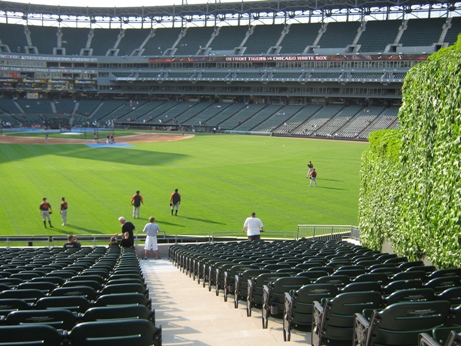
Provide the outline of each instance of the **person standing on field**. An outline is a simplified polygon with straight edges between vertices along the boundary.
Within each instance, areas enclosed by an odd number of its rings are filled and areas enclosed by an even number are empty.
[[[262,221],[258,218],[256,216],[255,212],[252,212],[250,216],[245,221],[243,227],[242,232],[246,232],[248,237],[248,240],[252,241],[256,240],[260,240],[260,232],[263,232],[263,225]]]
[[[65,197],[62,197],[61,208],[60,206],[60,211],[62,218],[62,226],[66,226],[67,220],[67,214],[68,204],[65,200]]]
[[[51,229],[52,227],[53,229],[52,223],[51,225],[50,214],[52,213],[52,209],[51,205],[47,202],[47,198],[43,198],[43,200],[39,207],[43,222],[45,228],[47,228],[46,223],[47,220]]]
[[[145,259],[144,260],[148,258],[149,251],[152,249],[154,253],[154,259],[160,259],[158,253],[157,234],[160,230],[159,226],[155,223],[155,219],[152,215],[149,219],[149,223],[146,224],[143,230],[144,233],[146,233],[146,237],[144,251],[145,249],[145,256],[141,259]]]
[[[315,169],[314,168],[310,174],[310,185],[308,186],[312,186],[313,183],[315,187],[316,186],[317,186],[316,180],[317,174]]]
[[[310,160],[307,166],[308,166],[308,172],[306,176],[306,178],[310,178],[310,175],[314,168],[314,167],[311,161]]]
[[[132,196],[131,200],[131,204],[133,207],[133,218],[139,218],[140,214],[140,206],[143,205],[143,198],[140,194],[140,192],[139,190]]]
[[[177,215],[179,206],[181,201],[181,196],[178,191],[178,189],[174,189],[176,190],[171,194],[170,198],[171,214],[172,216],[174,211],[175,211],[175,214],[173,215]]]

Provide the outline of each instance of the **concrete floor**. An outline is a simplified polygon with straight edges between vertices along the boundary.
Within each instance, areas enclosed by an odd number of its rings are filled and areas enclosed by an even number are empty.
[[[144,276],[148,285],[153,307],[155,311],[157,325],[163,325],[163,346],[182,345],[217,345],[221,346],[250,345],[265,345],[263,346],[298,344],[310,345],[310,332],[303,332],[292,329],[290,342],[284,342],[283,337],[282,319],[269,318],[268,329],[262,329],[261,309],[252,309],[252,317],[247,317],[245,302],[239,302],[239,307],[235,309],[232,295],[225,303],[222,292],[217,297],[214,290],[210,292],[207,287],[203,287],[175,266],[162,253],[163,259],[159,260],[148,259],[140,261]]]

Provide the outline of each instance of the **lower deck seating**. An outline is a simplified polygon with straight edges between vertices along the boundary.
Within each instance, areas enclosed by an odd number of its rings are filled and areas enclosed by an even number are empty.
[[[52,270],[43,270],[39,276],[15,278],[12,274],[2,276],[0,296],[0,345],[14,345],[18,344],[54,346],[63,345],[116,345],[160,346],[162,338],[162,326],[155,326],[155,313],[152,309],[152,304],[135,251],[116,248],[97,248],[84,247],[76,251],[42,249],[6,250],[0,252],[0,269],[2,273],[7,273],[4,269],[13,267],[20,268],[15,274],[21,274],[31,267],[39,274],[41,267],[50,267]],[[21,257],[21,266],[12,263]],[[34,261],[40,257],[39,263]]]
[[[455,317],[447,318],[442,326],[448,328],[461,323],[461,313],[456,312],[461,298],[460,268],[439,270],[420,261],[408,261],[407,258],[371,250],[358,245],[336,240],[323,241],[312,239],[295,240],[239,242],[204,244],[175,245],[170,248],[170,258],[179,269],[209,288],[215,287],[217,295],[223,286],[216,272],[223,273],[224,277],[234,276],[234,307],[237,308],[239,301],[246,301],[247,316],[251,316],[253,310],[261,314],[264,328],[269,320],[282,318],[284,339],[289,340],[292,329],[311,330],[313,346],[336,345],[351,345],[354,337],[354,320],[357,313],[362,313],[364,309],[380,311],[396,304],[422,302],[449,304],[449,316],[459,316],[459,320]],[[275,282],[290,278],[302,277],[308,281],[296,287],[287,287],[276,293],[284,299],[275,298],[274,292]],[[235,273],[235,268],[247,265],[258,267]],[[401,333],[412,333],[406,326]],[[227,293],[224,285],[225,299],[233,295]],[[397,346],[410,346],[401,343]]]

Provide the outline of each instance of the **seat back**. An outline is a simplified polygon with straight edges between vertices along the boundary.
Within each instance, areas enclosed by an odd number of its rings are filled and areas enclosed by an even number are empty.
[[[371,291],[375,291],[381,293],[382,291],[382,287],[380,283],[375,281],[367,281],[369,282],[363,281],[364,282],[359,281],[361,282],[351,282],[341,289],[341,292],[350,292]]]
[[[430,280],[423,286],[427,287],[432,288],[438,293],[442,292],[447,289],[451,287],[460,287],[461,285],[461,278],[457,276],[444,276],[440,277],[437,277]]]
[[[61,329],[69,331],[75,326],[76,322],[76,317],[71,311],[63,309],[47,309],[43,310],[19,310],[10,312],[5,319],[5,324],[10,325],[15,325],[36,323],[49,325],[57,329]]]
[[[159,344],[157,339],[161,339],[161,335],[158,330],[150,321],[139,319],[120,319],[122,320],[87,322],[83,322],[76,325],[69,334],[69,338],[73,346],[97,346],[101,345],[120,346],[149,346]]]
[[[131,284],[116,284],[104,286],[102,290],[101,291],[101,295],[103,295],[115,293],[133,293],[133,292],[145,294],[146,292],[146,287],[143,285],[139,283],[133,283]]]
[[[54,328],[50,326],[42,324],[26,324],[22,325],[16,325],[12,326],[6,325],[0,326],[0,344],[11,345],[18,345],[22,344],[34,346],[59,346],[63,338],[61,334]]]
[[[368,333],[368,336],[370,344],[379,344],[393,346],[410,346],[418,344],[418,335],[421,333],[431,333],[433,328],[443,324],[450,312],[451,304],[447,301],[428,301],[424,302],[404,302],[392,304],[381,311],[372,313],[371,325],[372,331]]]
[[[364,292],[352,292],[340,293],[332,299],[326,301],[325,305],[324,314],[322,317],[322,323],[321,328],[327,340],[334,340],[347,342],[352,344],[354,319],[356,313],[359,313],[366,309],[376,309],[380,307],[382,303],[382,298],[380,293],[373,291],[368,291]]]
[[[122,305],[127,305],[138,304],[148,306],[146,307],[151,308],[151,301],[144,294],[140,293],[115,293],[111,294],[100,295],[94,303],[94,306],[101,306]]]
[[[314,282],[317,283],[330,283],[334,284],[339,288],[343,287],[350,283],[350,281],[351,281],[349,277],[345,275],[332,275],[328,276],[323,276],[319,278]]]
[[[435,299],[435,293],[433,289],[429,288],[417,288],[413,289],[405,289],[396,291],[392,293],[388,296],[384,298],[385,304],[387,306],[396,303],[400,302],[415,301],[431,301]]]
[[[89,300],[82,296],[50,296],[44,297],[39,299],[35,304],[35,309],[66,309],[75,312],[84,313],[91,305]]]
[[[324,298],[331,298],[335,297],[338,293],[338,289],[336,285],[332,284],[312,283],[303,286],[298,290],[293,293],[293,301],[292,320],[295,324],[304,325],[310,325],[312,321],[313,305],[313,301],[320,301]]]
[[[400,280],[392,281],[387,285],[383,288],[383,293],[386,294],[390,294],[398,290],[416,288],[421,288],[423,284],[422,284],[421,280],[415,279],[411,279],[409,280]]]
[[[50,294],[52,296],[80,296],[84,297],[90,301],[94,300],[95,299],[97,295],[97,291],[93,288],[88,286],[73,286],[69,287],[62,287],[54,289]]]
[[[154,312],[152,311],[144,305],[132,304],[134,305],[109,306],[97,307],[93,307],[87,310],[82,317],[82,322],[88,322],[93,321],[115,319],[128,318],[143,319],[151,321],[155,324],[155,319]]]
[[[442,300],[448,300],[453,305],[460,305],[461,303],[461,287],[451,287],[441,292],[437,295],[437,299]]]
[[[27,310],[31,308],[29,304],[24,300],[16,298],[2,298],[4,299],[0,299],[0,319],[3,315],[4,318],[7,315],[11,312],[17,310]]]
[[[311,283],[311,280],[306,277],[296,276],[294,277],[283,277],[278,279],[271,283],[270,298],[270,303],[273,305],[280,305],[280,306],[284,305],[285,299],[285,292],[289,292],[293,290],[297,290],[303,286]]]
[[[46,294],[42,291],[37,289],[22,289],[20,290],[16,289],[13,289],[9,290],[5,290],[1,292],[0,293],[0,299],[5,298],[15,298],[24,300],[29,303],[32,304],[36,302],[39,298],[44,297],[45,297]]]

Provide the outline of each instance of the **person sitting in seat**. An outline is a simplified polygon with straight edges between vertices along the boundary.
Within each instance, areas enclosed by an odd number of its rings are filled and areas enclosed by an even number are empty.
[[[115,235],[110,238],[109,247],[114,246],[120,246],[120,242],[118,240],[118,234]]]
[[[63,246],[64,249],[74,248],[78,248],[79,246],[79,244],[74,241],[74,235],[68,235],[67,237],[68,241]]]

